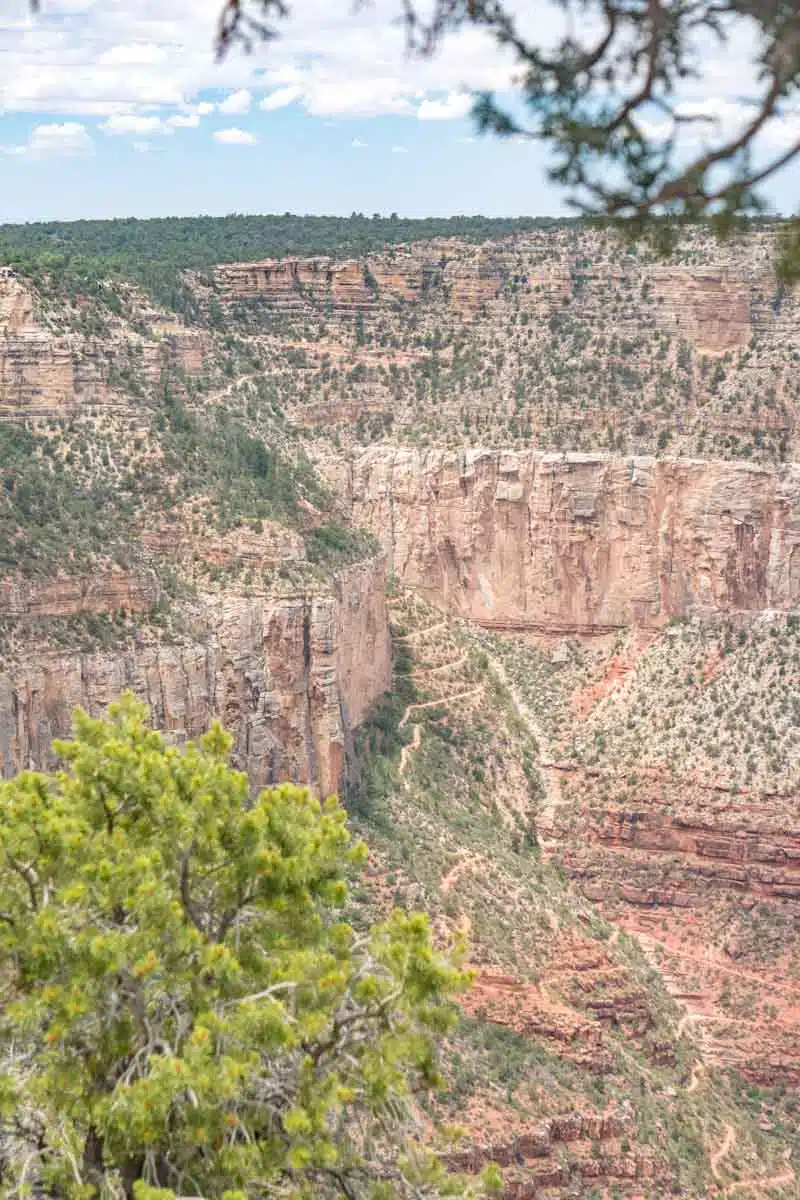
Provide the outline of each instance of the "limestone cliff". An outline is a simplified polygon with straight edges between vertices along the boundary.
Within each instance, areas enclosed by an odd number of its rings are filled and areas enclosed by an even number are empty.
[[[450,448],[473,444],[646,455],[662,449],[684,456],[780,461],[798,458],[797,386],[794,365],[797,299],[781,289],[774,275],[775,231],[763,228],[742,239],[719,243],[701,229],[688,230],[670,259],[657,258],[643,244],[628,246],[618,236],[574,224],[476,244],[445,237],[343,261],[318,256],[218,266],[215,283],[228,318],[267,338],[269,368],[280,388],[291,369],[294,385],[286,390],[292,419],[299,424],[334,427],[343,442],[390,439]]]
[[[140,390],[157,385],[165,365],[192,375],[203,373],[209,338],[200,330],[188,328],[176,318],[153,310],[141,295],[128,296],[130,311],[119,317],[106,313],[101,327],[84,326],[82,319],[90,310],[85,298],[78,296],[69,302],[40,301],[32,285],[7,267],[0,267],[0,418],[60,418],[93,405],[119,407],[131,403],[131,380]],[[131,328],[130,316],[140,319],[137,329]]]
[[[741,463],[474,450],[462,454],[374,449],[354,460],[347,483],[354,518],[382,538],[396,577],[442,607],[493,628],[589,632],[631,625],[659,627],[675,616],[770,609],[788,610],[800,604],[800,467],[791,464],[771,470]]]
[[[33,651],[20,660],[0,666],[0,774],[8,776],[21,767],[48,765],[50,741],[69,731],[71,711],[78,704],[97,714],[129,687],[150,705],[156,724],[175,738],[196,737],[217,717],[235,737],[234,758],[256,788],[286,778],[316,786],[323,795],[339,787],[351,735],[372,703],[389,687],[391,666],[384,563],[380,560],[339,571],[328,592],[285,599],[228,595],[206,601],[193,615],[194,635],[176,644],[165,644],[149,633],[124,649],[86,653]],[[107,603],[113,606],[120,598],[114,587]],[[6,599],[13,601],[16,595],[10,588]]]

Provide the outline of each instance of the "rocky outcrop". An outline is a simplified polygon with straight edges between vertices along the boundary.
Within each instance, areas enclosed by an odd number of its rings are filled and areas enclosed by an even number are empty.
[[[39,306],[32,288],[8,267],[0,267],[0,419],[64,417],[74,410],[95,405],[118,407],[129,405],[139,394],[137,388],[157,385],[165,369],[197,375],[202,374],[206,363],[207,337],[201,330],[191,329],[162,313],[149,312],[139,296],[139,316],[151,317],[151,336],[133,335],[123,320],[105,314],[109,331],[105,336],[90,335],[80,330],[80,315],[88,302],[77,296],[71,308],[49,314],[45,305]]]
[[[538,230],[478,245],[456,238],[439,238],[344,261],[325,255],[222,264],[216,268],[217,286],[226,301],[259,299],[272,308],[297,311],[324,303],[330,312],[366,311],[402,302],[448,307],[457,318],[470,317],[485,305],[499,299],[505,304],[524,293],[532,310],[542,318],[568,304],[593,323],[629,332],[645,325],[679,334],[703,353],[720,354],[745,346],[753,332],[786,333],[786,318],[794,311],[791,297],[780,292],[772,268],[775,235],[769,231],[753,232],[747,239],[721,244],[698,229],[690,232],[669,261],[651,257],[646,251],[637,254],[610,233],[573,226]],[[608,310],[609,297],[616,303],[613,317]]]
[[[301,309],[308,304],[318,305],[324,303],[346,311],[368,310],[383,300],[417,301],[421,298],[426,277],[425,263],[418,258],[407,254],[374,259],[338,261],[328,257],[270,259],[259,262],[226,264],[216,269],[217,284],[226,300],[261,300],[278,309]]]
[[[501,1195],[505,1200],[535,1200],[543,1189],[574,1187],[579,1179],[584,1187],[590,1183],[613,1184],[636,1182],[640,1186],[647,1184],[658,1191],[667,1186],[668,1176],[665,1163],[646,1151],[621,1153],[619,1146],[621,1139],[635,1139],[636,1133],[632,1112],[621,1109],[604,1114],[575,1112],[554,1117],[520,1129],[513,1137],[473,1143],[468,1148],[447,1155],[447,1164],[451,1169],[475,1175],[491,1162],[504,1170],[504,1184]]]
[[[272,521],[260,520],[261,529],[254,529],[248,526],[239,526],[222,534],[205,531],[201,539],[192,533],[185,522],[164,522],[161,526],[144,530],[141,535],[141,544],[149,551],[186,562],[195,556],[210,564],[224,566],[236,563],[262,568],[284,564],[307,557],[303,537],[295,531]]]
[[[346,483],[355,520],[381,537],[397,577],[440,606],[491,628],[592,633],[626,626],[659,627],[675,616],[795,608],[800,602],[800,467],[792,465],[770,469],[740,463],[471,450],[462,454],[375,449],[354,460]]]
[[[713,888],[740,894],[750,893],[761,899],[800,902],[800,826],[787,814],[777,820],[777,805],[726,805],[723,810],[683,810],[676,815],[652,810],[652,799],[643,788],[641,808],[630,810],[593,807],[581,828],[580,841],[586,849],[565,854],[570,867],[575,859],[575,874],[580,876],[582,859],[597,845],[623,853],[627,865],[621,879],[606,878],[590,868],[585,890],[593,900],[619,892],[629,903],[687,906],[700,901]],[[667,875],[654,887],[647,879],[662,856],[666,859]],[[688,781],[682,781],[683,803],[691,796],[692,786]],[[673,803],[681,802],[677,794]]]
[[[69,732],[72,709],[79,704],[98,714],[127,687],[149,703],[156,725],[175,739],[196,737],[217,717],[234,736],[234,759],[256,788],[285,779],[312,784],[325,794],[339,787],[351,734],[390,683],[391,666],[384,565],[381,560],[339,571],[328,593],[285,599],[228,595],[212,600],[193,615],[194,637],[167,645],[148,635],[123,649],[110,651],[33,653],[0,669],[0,775],[9,776],[22,767],[51,765],[51,739]]]
[[[120,570],[86,576],[64,576],[57,579],[39,580],[22,578],[17,576],[0,579],[0,618],[18,618],[65,617],[83,613],[110,614],[122,610],[129,612],[147,612],[160,599],[162,590],[154,573],[131,574]]]
[[[56,412],[68,407],[74,398],[75,389],[74,364],[68,338],[55,336],[36,321],[32,295],[7,267],[0,271],[0,409],[12,408],[26,414],[36,410]]]
[[[741,272],[709,269],[692,271],[664,268],[653,271],[654,293],[658,305],[658,323],[661,327],[680,334],[689,342],[709,353],[722,353],[742,347],[748,342],[752,330],[751,313],[751,281]]]

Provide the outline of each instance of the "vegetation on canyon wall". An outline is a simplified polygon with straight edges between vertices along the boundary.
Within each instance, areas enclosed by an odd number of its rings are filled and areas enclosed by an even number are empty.
[[[323,565],[351,561],[375,551],[369,536],[343,526],[334,498],[271,406],[252,393],[238,413],[235,405],[192,404],[182,385],[175,391],[165,376],[159,394],[132,420],[106,423],[94,417],[50,420],[45,426],[31,427],[16,423],[0,424],[0,569],[47,577],[57,570],[79,573],[105,561],[125,569],[141,568],[148,558],[136,536],[143,526],[175,522],[183,512],[195,510],[194,519],[222,534],[245,525],[258,533],[266,520],[296,531],[305,539],[308,562]]]
[[[397,908],[427,913],[435,947],[466,937],[475,980],[437,1054],[444,1087],[413,1107],[413,1129],[455,1125],[441,1161],[476,1184],[487,1162],[501,1167],[508,1200],[537,1193],[596,1197],[796,1195],[798,1042],[796,1008],[798,867],[798,599],[796,299],[773,274],[776,230],[766,224],[721,247],[701,225],[687,230],[670,261],[576,222],[420,227],[427,240],[399,244],[386,221],[229,220],[30,228],[29,258],[0,281],[0,774],[45,763],[76,702],[98,715],[125,686],[146,697],[171,746],[198,736],[216,714],[234,734],[234,761],[258,788],[288,777],[342,792],[350,826],[370,847],[341,911],[317,907],[325,923],[347,922],[357,946]],[[188,290],[170,311],[132,263],[136,256]],[[198,751],[157,751],[180,777]],[[43,1061],[61,1071],[70,1041],[49,1043]],[[268,803],[317,813],[305,793],[274,799]],[[157,1025],[166,981],[153,969]],[[325,256],[294,258],[291,237]],[[231,980],[210,981],[221,1005]]]
[[[199,743],[170,749],[146,722],[146,709],[127,695],[101,721],[76,713],[74,740],[57,745],[65,770],[53,777],[26,773],[3,786],[0,798],[1,1003],[0,1188],[3,1194],[164,1198],[190,1194],[239,1198],[273,1195],[379,1200],[407,1196],[468,1196],[476,1189],[448,1172],[412,1130],[412,1099],[438,1080],[436,1043],[454,1022],[451,998],[468,980],[453,962],[432,950],[426,917],[398,911],[359,935],[341,917],[350,878],[364,857],[364,846],[352,841],[336,801],[321,805],[306,791],[286,785],[250,801],[247,778],[226,766],[231,741],[217,725]]]
[[[448,1039],[443,1066],[446,1088],[434,1110],[465,1127],[454,1161],[473,1171],[489,1160],[503,1164],[507,1194],[628,1195],[703,1197],[716,1194],[709,1160],[730,1126],[737,1134],[724,1177],[730,1181],[781,1175],[780,1152],[797,1139],[785,1136],[790,1114],[773,1123],[773,1112],[791,1110],[791,1093],[779,1102],[768,1089],[753,1088],[745,1099],[735,1077],[707,1069],[696,1042],[686,1035],[682,1015],[640,944],[606,922],[570,882],[567,843],[552,840],[550,824],[560,800],[548,766],[552,733],[548,718],[567,721],[571,689],[579,687],[590,669],[576,642],[565,656],[527,649],[521,640],[486,634],[400,590],[391,600],[395,655],[393,689],[361,729],[358,746],[361,776],[346,794],[351,820],[370,845],[370,866],[356,894],[356,921],[375,919],[395,904],[426,909],[440,938],[467,933],[476,976],[473,989],[460,1000],[465,1016]],[[611,644],[595,651],[597,672],[610,658]]]

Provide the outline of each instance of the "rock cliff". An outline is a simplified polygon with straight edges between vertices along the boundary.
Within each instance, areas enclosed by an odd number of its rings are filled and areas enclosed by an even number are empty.
[[[85,324],[91,306],[80,295],[67,302],[41,301],[30,284],[7,267],[0,267],[0,419],[62,417],[94,405],[119,407],[131,403],[131,380],[141,401],[142,390],[157,384],[165,367],[195,375],[203,373],[209,340],[202,330],[188,328],[176,319],[151,309],[141,296],[129,296],[130,311],[119,317],[106,313],[100,325]],[[139,328],[132,329],[129,317],[139,318]]]
[[[175,738],[196,737],[217,717],[234,736],[234,759],[256,788],[287,778],[314,785],[324,795],[340,786],[352,732],[389,685],[391,668],[384,563],[380,560],[339,571],[328,592],[285,599],[228,595],[206,601],[192,615],[193,637],[165,645],[150,631],[125,648],[90,652],[32,652],[0,667],[0,774],[9,776],[22,767],[48,765],[50,740],[69,731],[72,708],[79,704],[98,714],[127,687],[149,703],[157,725]],[[113,608],[122,597],[114,586],[105,598]],[[8,588],[4,601],[17,603],[18,593]],[[55,597],[55,611],[61,612],[67,599]],[[100,603],[95,592],[93,611]]]
[[[699,614],[793,608],[800,603],[800,466],[788,465],[773,470],[739,463],[475,450],[461,453],[374,449],[354,460],[346,485],[355,519],[382,538],[394,574],[435,604],[494,629],[590,633],[626,626],[660,627],[671,618]]]
[[[609,233],[575,226],[525,233],[477,245],[458,239],[437,239],[355,259],[301,258],[224,265],[217,268],[217,288],[228,317],[268,340],[268,371],[287,396],[294,422],[336,428],[343,441],[388,439],[449,448],[472,444],[648,454],[661,448],[680,455],[776,461],[798,458],[797,383],[793,364],[797,301],[779,287],[772,267],[775,233],[764,228],[743,239],[719,243],[702,230],[689,230],[668,261]]]

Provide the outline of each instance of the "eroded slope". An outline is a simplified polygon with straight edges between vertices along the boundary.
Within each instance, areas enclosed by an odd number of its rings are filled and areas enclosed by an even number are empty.
[[[604,921],[574,892],[536,839],[549,802],[545,731],[512,684],[510,662],[504,666],[502,643],[405,595],[392,600],[396,682],[391,696],[361,734],[362,776],[351,783],[347,806],[372,847],[371,877],[360,899],[368,911],[396,902],[429,910],[442,939],[459,932],[468,937],[477,983],[464,1003],[468,1018],[450,1047],[445,1115],[465,1127],[466,1146],[454,1149],[454,1161],[470,1170],[493,1158],[505,1168],[507,1197],[590,1195],[707,1196],[740,1182],[782,1195],[794,1194],[794,1173],[783,1156],[790,1145],[784,1126],[759,1129],[760,1110],[740,1100],[737,1085],[703,1057],[680,1003],[671,999],[647,954],[635,939]]]

